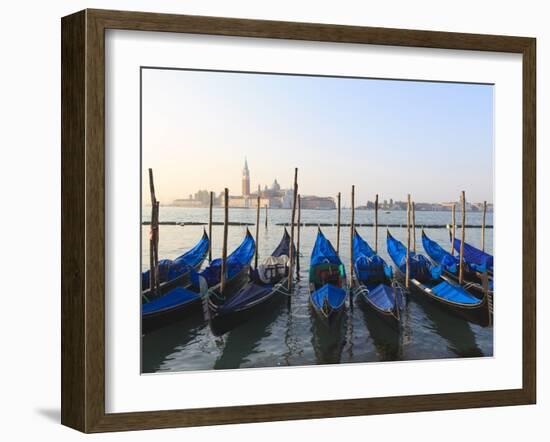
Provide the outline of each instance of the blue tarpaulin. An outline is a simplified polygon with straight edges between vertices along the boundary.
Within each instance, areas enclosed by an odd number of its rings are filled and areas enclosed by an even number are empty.
[[[310,267],[313,267],[319,264],[323,264],[328,263],[332,264],[341,265],[342,263],[334,248],[328,239],[324,235],[320,229],[319,229],[312,253],[310,263]]]
[[[483,273],[487,270],[489,271],[493,271],[494,260],[493,256],[480,250],[473,246],[465,242],[464,245],[464,260],[470,264],[474,265],[476,270]],[[455,250],[460,253],[461,240],[455,238],[454,245]]]
[[[332,284],[327,284],[322,287],[311,294],[311,298],[316,308],[321,309],[326,301],[331,308],[331,309],[336,310],[340,308],[344,304],[346,296],[346,291],[341,288],[333,286]]]
[[[173,260],[163,259],[159,261],[159,282],[161,283],[172,280],[194,268],[198,267],[204,260],[208,252],[209,244],[209,238],[205,231],[202,237],[198,243],[190,250]],[[150,270],[142,272],[142,290],[148,289],[150,285]]]
[[[427,258],[420,254],[416,254],[411,251],[409,254],[409,274],[411,279],[416,279],[421,282],[440,279],[442,271],[441,266],[433,266]],[[405,246],[391,235],[388,230],[387,237],[387,247],[389,255],[402,273],[406,273],[406,262],[407,250]]]
[[[423,246],[426,252],[431,259],[442,266],[445,270],[451,273],[456,274],[459,266],[459,258],[452,255],[441,247],[438,243],[432,240],[422,230],[422,238]]]
[[[243,267],[249,265],[252,258],[255,252],[255,242],[249,231],[247,230],[246,236],[242,243],[227,257],[226,264],[226,275],[227,279],[231,279],[242,270]],[[221,274],[222,258],[214,259],[207,268],[200,273],[205,278],[209,287],[216,285],[220,280]]]
[[[458,285],[450,283],[446,281],[442,281],[436,285],[431,288],[431,291],[439,297],[451,302],[472,305],[480,304],[483,300],[478,299],[466,291]]]

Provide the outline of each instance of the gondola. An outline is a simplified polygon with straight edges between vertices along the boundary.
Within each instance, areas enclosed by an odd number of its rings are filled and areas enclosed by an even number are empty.
[[[487,271],[491,277],[493,274],[494,260],[493,256],[465,242],[464,245],[464,249],[463,258],[474,270],[480,273],[483,273]],[[456,252],[460,254],[461,240],[455,237],[453,245]],[[450,233],[450,239],[452,242],[452,236]]]
[[[215,259],[201,273],[191,270],[191,285],[186,288],[179,286],[169,291],[160,297],[142,305],[142,333],[146,333],[152,330],[166,325],[188,315],[202,312],[202,299],[208,289],[216,287],[220,281],[222,259]],[[237,286],[241,287],[247,281],[250,263],[255,251],[255,241],[248,230],[240,246],[227,257],[226,266],[227,277],[226,282],[228,287]]]
[[[310,304],[319,320],[323,323],[330,326],[341,319],[342,313],[345,309],[346,289],[346,279],[345,268],[332,245],[319,228],[314,248],[311,255],[309,275]]]
[[[187,287],[190,285],[190,281],[191,269],[198,271],[206,258],[208,253],[210,240],[205,230],[202,237],[196,245],[185,253],[173,260],[167,259],[160,260],[158,264],[160,285],[158,294],[155,296],[151,290],[150,285],[150,270],[142,272],[142,303],[146,303],[178,286]]]
[[[441,307],[471,322],[484,326],[491,324],[492,319],[489,307],[488,297],[486,294],[481,300],[469,293],[457,284],[441,279],[442,266],[434,266],[424,255],[409,252],[409,278],[415,293],[432,301]],[[400,272],[401,276],[405,276],[407,250],[405,246],[387,231],[387,251]]]
[[[210,325],[213,333],[218,336],[228,332],[243,323],[255,318],[261,313],[274,308],[289,294],[288,287],[289,263],[290,237],[285,228],[282,239],[271,255],[264,260],[257,268],[250,272],[250,282],[235,293],[224,293],[224,297],[216,290],[211,292],[208,299],[209,317]]]
[[[353,292],[354,296],[361,307],[373,310],[379,316],[388,324],[393,328],[399,329],[401,321],[401,310],[405,307],[403,290],[393,281],[393,269],[378,255],[374,251],[366,241],[355,231],[353,241],[354,263],[354,272],[352,284]]]
[[[430,239],[422,228],[422,241],[424,249],[431,260],[437,265],[442,266],[445,276],[456,282],[458,281],[459,273],[460,260],[459,256],[454,256],[445,250],[436,242]],[[464,282],[462,286],[468,291],[480,299],[484,296],[484,290],[482,278],[483,276],[476,268],[463,260],[463,276]],[[491,277],[488,282],[488,290],[492,296],[493,291],[493,282]]]

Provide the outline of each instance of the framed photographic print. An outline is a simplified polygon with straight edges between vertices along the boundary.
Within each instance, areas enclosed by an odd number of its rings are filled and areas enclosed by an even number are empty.
[[[531,38],[97,10],[84,10],[62,19],[62,423],[85,432],[96,432],[529,404],[536,399],[535,295],[536,275],[535,40]]]

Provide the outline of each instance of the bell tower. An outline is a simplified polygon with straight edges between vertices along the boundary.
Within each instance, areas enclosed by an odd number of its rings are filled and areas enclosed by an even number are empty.
[[[242,195],[245,196],[249,196],[250,194],[250,175],[249,171],[246,156],[245,158],[245,162],[244,167],[242,173]]]

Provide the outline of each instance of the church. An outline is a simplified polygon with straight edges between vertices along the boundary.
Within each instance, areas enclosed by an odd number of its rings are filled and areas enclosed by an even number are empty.
[[[266,184],[263,189],[258,185],[256,192],[251,193],[250,171],[248,165],[246,157],[242,173],[242,196],[230,196],[229,203],[229,207],[253,208],[257,208],[258,194],[260,197],[260,207],[291,209],[293,202],[293,189],[282,189],[276,178],[269,188]],[[305,196],[301,195],[301,206],[303,209],[324,210],[336,209],[335,199],[331,197]]]
[[[248,165],[246,157],[242,173],[242,191],[240,196],[229,196],[229,207],[252,208],[257,208],[258,194],[260,197],[260,206],[263,207],[267,206],[269,208],[284,208],[285,197],[290,193],[290,204],[292,204],[292,190],[282,190],[280,185],[276,179],[270,187],[266,185],[263,190],[259,184],[256,192],[251,192],[251,188],[250,171]]]
[[[270,186],[264,185],[263,190],[258,183],[256,192],[251,192],[251,188],[250,171],[246,157],[242,171],[241,195],[229,195],[229,207],[236,208],[256,208],[258,203],[258,194],[260,197],[259,203],[261,207],[267,207],[271,209],[275,209],[279,208],[288,209],[292,208],[293,202],[293,189],[282,189],[276,178]],[[329,210],[337,208],[333,197],[306,196],[302,194],[301,199],[301,205],[302,209],[308,209],[319,210],[324,209]],[[206,190],[200,190],[194,195],[189,195],[189,199],[180,199],[174,200],[173,205],[181,207],[208,207],[209,203],[210,193]],[[223,191],[214,200],[214,205],[220,207],[223,203]]]

